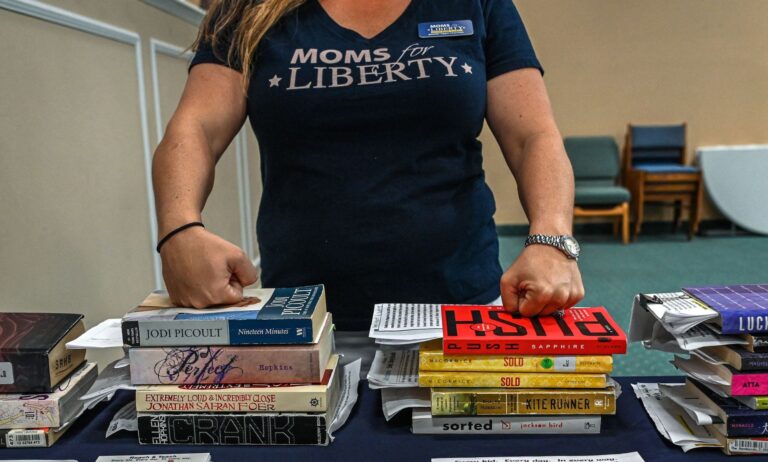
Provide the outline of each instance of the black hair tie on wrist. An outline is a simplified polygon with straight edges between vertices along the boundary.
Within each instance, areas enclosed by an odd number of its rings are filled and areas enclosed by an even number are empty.
[[[175,229],[170,232],[164,237],[159,241],[156,247],[156,251],[159,253],[162,246],[171,238],[175,235],[189,228],[199,226],[205,228],[204,224],[201,222],[192,222],[181,226]]]

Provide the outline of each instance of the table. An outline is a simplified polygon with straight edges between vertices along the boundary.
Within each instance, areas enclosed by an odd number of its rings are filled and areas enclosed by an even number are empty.
[[[381,411],[380,393],[368,389],[366,381],[360,383],[360,399],[345,426],[336,433],[336,440],[327,447],[306,446],[290,447],[172,446],[139,446],[135,433],[122,432],[105,441],[104,434],[112,415],[132,398],[132,393],[121,391],[111,403],[101,405],[85,414],[51,449],[0,449],[0,459],[75,459],[81,462],[93,462],[98,455],[209,452],[215,462],[238,462],[242,460],[335,462],[348,461],[372,462],[415,461],[427,462],[434,457],[581,455],[622,453],[637,451],[648,461],[694,461],[699,462],[733,460],[716,449],[701,449],[685,454],[681,449],[662,439],[631,389],[631,382],[681,382],[682,377],[622,377],[617,379],[624,391],[618,402],[618,414],[604,418],[601,435],[574,435],[500,436],[490,435],[450,436],[414,435],[409,432],[410,412],[403,412],[390,422],[386,422]],[[766,460],[766,456],[754,456],[745,460]]]

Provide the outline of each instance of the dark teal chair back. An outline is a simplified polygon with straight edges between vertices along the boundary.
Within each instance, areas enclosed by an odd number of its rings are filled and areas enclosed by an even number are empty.
[[[686,142],[686,127],[684,123],[679,125],[633,126],[629,126],[630,134],[630,148],[631,162],[633,166],[640,164],[644,165],[653,164],[682,164]]]
[[[568,137],[564,139],[565,150],[571,162],[577,184],[584,185],[613,185],[620,169],[619,160],[619,152],[617,144],[612,137],[600,136],[589,136],[585,137]]]

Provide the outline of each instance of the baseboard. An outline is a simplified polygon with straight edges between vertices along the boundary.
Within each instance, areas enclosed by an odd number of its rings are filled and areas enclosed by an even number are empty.
[[[699,228],[699,235],[704,236],[713,236],[750,235],[751,233],[740,228],[728,220],[722,219],[701,220]],[[574,226],[574,234],[579,235],[595,235],[604,234],[611,235],[613,232],[613,223],[576,223]],[[642,234],[653,235],[670,234],[675,232],[672,222],[664,221],[643,222]],[[497,226],[497,232],[499,236],[524,236],[528,234],[528,224],[501,224]],[[688,221],[682,221],[677,231],[680,233],[685,233],[688,227]]]

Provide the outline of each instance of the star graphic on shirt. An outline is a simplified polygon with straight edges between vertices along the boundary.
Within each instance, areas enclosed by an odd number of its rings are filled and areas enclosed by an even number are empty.
[[[283,79],[274,74],[273,78],[269,79],[270,87],[279,87],[279,82]]]
[[[472,74],[472,67],[465,62],[462,66],[461,66],[465,73],[466,74]]]

